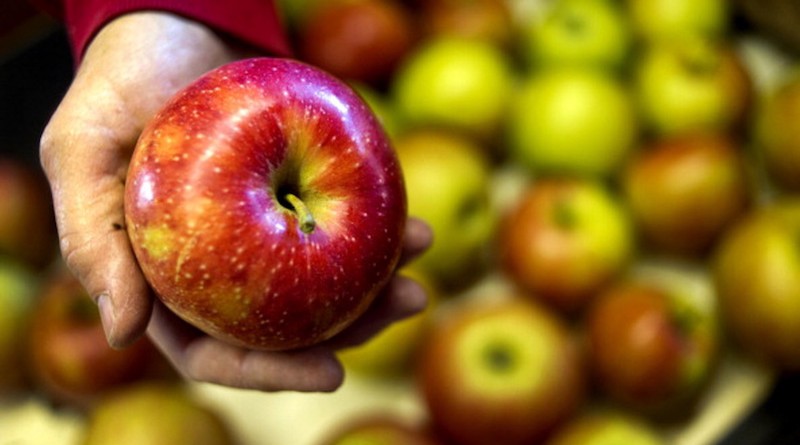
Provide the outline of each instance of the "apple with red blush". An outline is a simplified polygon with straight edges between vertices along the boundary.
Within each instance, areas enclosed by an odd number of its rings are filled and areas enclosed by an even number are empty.
[[[509,2],[505,0],[421,0],[415,10],[421,27],[423,38],[446,34],[478,39],[492,43],[501,48],[510,49],[515,41],[514,31],[515,27],[513,11]]]
[[[570,327],[555,313],[544,306],[511,292],[507,294],[482,294],[452,306],[438,318],[418,360],[419,390],[428,413],[433,430],[444,438],[460,445],[483,445],[491,443],[518,445],[538,443],[575,414],[585,399],[585,378],[582,360]]]
[[[772,183],[782,190],[791,192],[800,190],[800,136],[795,128],[795,123],[800,116],[800,75],[794,74],[782,80],[773,91],[766,93],[763,103],[757,108],[755,122],[754,140],[756,149],[761,156],[768,177]]]
[[[354,80],[376,85],[382,84],[389,80],[398,66],[416,42],[417,38],[416,24],[409,11],[404,5],[392,0],[337,0],[320,4],[307,18],[298,29],[298,49],[303,60],[345,80]]]
[[[564,313],[574,314],[586,307],[596,293],[612,282],[627,269],[634,257],[636,249],[632,220],[620,201],[603,182],[589,179],[573,177],[542,177],[527,185],[519,201],[512,206],[505,218],[499,232],[499,246],[502,269],[510,279],[533,297]]]
[[[666,417],[691,415],[694,402],[713,374],[721,345],[716,302],[710,285],[688,271],[678,268],[671,270],[664,266],[657,266],[647,274],[631,275],[610,286],[601,293],[587,312],[584,323],[588,365],[597,388],[612,400],[650,415]]]
[[[443,445],[428,431],[424,427],[395,414],[383,413],[371,413],[358,415],[345,421],[326,434],[321,440],[320,445],[340,445],[369,444],[392,445]]]
[[[55,257],[58,248],[55,222],[51,195],[44,177],[38,170],[20,160],[7,157],[0,157],[0,255],[8,256],[36,268],[43,268]]]
[[[311,65],[289,59],[257,58],[236,61],[208,72],[174,96],[145,127],[132,156],[125,189],[126,225],[133,249],[147,281],[169,309],[204,332],[235,345],[260,350],[286,350],[311,346],[335,336],[362,315],[393,275],[401,254],[406,220],[406,197],[401,167],[388,138],[374,114],[356,92],[343,81]]]
[[[124,349],[119,350],[113,349],[108,345],[97,306],[90,298],[78,280],[66,270],[65,266],[59,265],[42,284],[41,291],[35,302],[27,335],[27,357],[34,385],[51,400],[82,408],[90,406],[106,394],[125,385],[151,378],[167,378],[175,374],[160,373],[167,369],[162,357],[148,338],[143,337]]]
[[[632,158],[622,173],[622,188],[626,203],[646,244],[657,251],[692,257],[706,254],[726,229],[747,210],[752,200],[752,185],[744,150],[736,138],[723,133],[696,133],[663,138],[649,142]]]

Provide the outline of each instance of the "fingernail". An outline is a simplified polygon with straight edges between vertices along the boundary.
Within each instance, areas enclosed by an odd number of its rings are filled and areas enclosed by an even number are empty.
[[[113,348],[116,341],[113,334],[113,327],[115,323],[115,316],[112,302],[107,294],[101,294],[95,300],[98,306],[103,327],[108,342]]]

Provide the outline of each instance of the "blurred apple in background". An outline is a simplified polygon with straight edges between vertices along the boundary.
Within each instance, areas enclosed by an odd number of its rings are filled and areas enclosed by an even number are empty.
[[[489,264],[491,243],[497,218],[496,212],[490,200],[489,185],[492,169],[482,146],[467,138],[452,132],[437,130],[418,130],[404,135],[396,140],[395,146],[405,178],[409,215],[420,218],[427,222],[434,233],[432,246],[410,264],[433,279],[434,285],[447,292],[454,288],[461,288],[479,277]]]
[[[631,23],[638,37],[648,42],[679,39],[689,35],[717,38],[724,36],[728,30],[730,19],[730,2],[726,0],[626,0],[625,5],[629,11]]]
[[[19,392],[28,386],[30,377],[25,352],[27,345],[25,341],[28,332],[39,284],[39,277],[26,266],[6,258],[0,260],[0,394]]]
[[[513,100],[508,121],[509,139],[509,152],[514,161],[536,173],[541,172],[591,175],[598,176],[609,175],[617,169],[634,148],[638,137],[638,125],[636,113],[629,92],[624,84],[615,77],[597,70],[566,68],[556,68],[533,72],[523,83]]]
[[[380,378],[399,378],[408,376],[434,316],[436,308],[442,298],[432,281],[422,273],[410,267],[405,267],[398,272],[403,276],[411,277],[424,288],[428,297],[428,304],[424,311],[413,316],[395,323],[385,329],[361,345],[340,351],[336,354],[347,370],[355,371],[362,376]]]
[[[615,196],[599,181],[574,178],[543,178],[533,183],[503,222],[499,241],[503,267],[511,279],[527,291],[533,297],[565,313],[573,313],[584,308],[594,295],[624,272],[635,256],[634,232],[629,216]]]
[[[638,228],[648,245],[661,252],[693,256],[705,254],[712,247],[719,237],[748,207],[751,201],[751,184],[743,151],[735,139],[724,134],[702,134],[698,133],[660,139],[649,143],[633,157],[622,174],[622,184],[626,201]]]
[[[661,437],[653,425],[627,412],[606,409],[587,412],[574,419],[558,430],[554,436],[547,440],[546,445],[667,445],[667,440]]]
[[[797,124],[800,120],[800,74],[793,74],[780,82],[776,89],[766,94],[766,98],[757,110],[755,131],[754,136],[755,147],[761,155],[767,172],[772,181],[781,188],[792,191],[800,191],[800,132],[797,128]]]
[[[109,393],[91,410],[81,445],[234,445],[238,443],[231,424],[211,405],[206,404],[190,393],[186,387],[176,384],[141,383]]]
[[[417,18],[421,24],[423,36],[429,38],[440,35],[451,35],[484,40],[493,43],[501,48],[509,49],[514,41],[512,12],[507,0],[417,0]]]
[[[43,268],[54,258],[58,248],[55,222],[50,192],[44,177],[40,171],[22,161],[0,155],[0,256],[8,256],[38,268]]]
[[[624,278],[601,293],[585,316],[586,342],[590,367],[596,386],[613,400],[644,413],[666,417],[691,416],[694,402],[711,377],[716,366],[720,340],[717,309],[712,293],[700,291],[686,280],[670,279],[662,280],[641,276]]]
[[[348,419],[344,423],[339,425],[320,441],[320,445],[443,445],[431,434],[422,427],[395,415],[374,413],[364,414]]]
[[[391,86],[393,96],[401,115],[408,125],[416,127],[441,126],[488,140],[498,131],[505,117],[515,81],[508,53],[488,42],[479,39],[450,36],[440,36],[428,40],[416,47],[397,71]]]
[[[91,405],[103,394],[122,386],[148,377],[150,372],[161,372],[166,370],[160,355],[148,338],[144,337],[125,349],[119,350],[112,349],[107,343],[97,307],[81,285],[62,265],[54,270],[42,284],[33,312],[26,344],[29,361],[35,384],[47,397],[57,402],[83,408]]]
[[[345,80],[356,80],[376,85],[380,85],[388,81],[397,67],[412,48],[417,38],[415,24],[408,10],[400,4],[392,0],[333,0],[317,7],[303,23],[298,32],[299,50],[302,59]]]
[[[745,122],[751,103],[753,92],[752,80],[743,60],[729,42],[689,38],[648,45],[635,61],[633,85],[635,97],[647,130],[659,135],[669,135],[697,131],[731,131]]]
[[[721,241],[715,254],[713,271],[724,322],[732,336],[745,351],[778,369],[800,370],[800,243],[800,202],[795,197],[784,201],[774,202],[754,210],[729,231]]]
[[[570,330],[560,318],[542,306],[512,294],[508,298],[479,297],[466,303],[454,306],[439,319],[423,349],[419,362],[420,391],[435,431],[461,445],[481,445],[490,444],[521,445],[536,443],[573,415],[585,399],[585,382],[581,360]]]
[[[520,35],[523,55],[525,60],[536,69],[558,65],[568,65],[581,68],[620,69],[627,61],[632,44],[632,40],[625,12],[618,3],[612,0],[562,0],[553,2],[541,20],[531,20],[521,26]]]

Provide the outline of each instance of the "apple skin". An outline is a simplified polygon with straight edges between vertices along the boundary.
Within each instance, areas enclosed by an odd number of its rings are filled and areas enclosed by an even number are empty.
[[[382,85],[391,77],[399,64],[413,47],[417,38],[417,28],[409,12],[403,5],[391,0],[372,0],[342,1],[338,0],[320,4],[303,23],[298,32],[298,47],[303,60],[345,80],[355,80],[375,85]]]
[[[613,400],[651,415],[669,417],[691,413],[688,409],[712,374],[719,346],[719,330],[715,305],[685,289],[648,279],[628,277],[619,281],[602,292],[587,312],[584,323],[589,366],[596,386]]]
[[[657,433],[653,426],[629,413],[620,411],[616,412],[608,409],[587,412],[572,420],[557,431],[555,435],[546,441],[546,445],[666,445],[667,441]]]
[[[126,185],[125,208],[128,233],[139,264],[158,297],[176,314],[207,333],[235,345],[261,350],[284,350],[310,346],[334,336],[361,315],[392,276],[400,256],[406,217],[406,198],[402,170],[387,136],[365,102],[345,83],[310,65],[287,59],[256,58],[234,62],[207,73],[168,102],[144,130],[132,158]]]
[[[728,0],[626,0],[625,4],[632,25],[639,39],[649,42],[679,39],[688,36],[701,36],[713,38],[722,38],[728,30],[730,18],[730,6]]]
[[[0,395],[8,393],[18,392],[29,387],[30,372],[26,360],[25,342],[21,340],[27,335],[39,287],[39,278],[31,269],[21,263],[6,258],[0,260]]]
[[[411,422],[389,414],[369,414],[354,418],[339,426],[319,443],[323,445],[443,445],[433,436],[422,428],[415,425]]]
[[[530,184],[520,200],[504,219],[500,233],[501,265],[511,280],[536,298],[566,314],[573,314],[585,308],[597,292],[612,282],[627,269],[633,258],[636,250],[632,221],[620,202],[601,182],[587,179],[560,177],[540,178]]]
[[[652,44],[646,47],[635,63],[633,77],[633,91],[646,129],[657,135],[672,135],[690,132],[734,131],[747,120],[754,93],[752,79],[741,57],[728,42],[694,38],[688,38]]]
[[[107,395],[90,411],[82,439],[80,445],[100,445],[112,443],[120,445],[236,445],[237,441],[232,426],[212,405],[208,405],[193,396],[186,387],[173,383],[158,383],[148,382],[120,389]]]
[[[0,155],[0,255],[8,256],[41,270],[55,257],[58,248],[55,223],[51,195],[44,177],[40,172],[22,161]]]
[[[522,82],[511,104],[507,125],[508,135],[508,148],[512,161],[535,173],[570,174],[597,176],[608,176],[618,168],[634,148],[639,136],[639,123],[630,92],[619,79],[604,71],[561,66],[533,71],[529,77]]]
[[[410,132],[397,139],[395,145],[404,174],[407,190],[409,214],[425,221],[434,232],[432,243],[428,250],[412,261],[412,266],[431,278],[435,286],[446,292],[463,288],[482,275],[488,267],[498,214],[491,202],[489,190],[492,170],[483,148],[473,140],[452,132],[437,130],[420,130]]]
[[[667,137],[650,142],[632,158],[622,173],[622,186],[625,200],[645,243],[655,250],[681,256],[697,257],[705,255],[725,230],[748,209],[752,201],[751,183],[742,148],[733,137],[725,134],[701,134],[697,133]]]
[[[489,42],[477,39],[447,35],[442,35],[428,39],[416,47],[407,57],[396,73],[391,85],[391,93],[402,117],[409,127],[443,127],[464,133],[487,141],[496,135],[502,125],[513,90],[514,78],[509,54]]]
[[[508,1],[504,0],[421,0],[416,10],[424,38],[430,38],[446,34],[484,40],[504,49],[510,49],[514,41],[514,18]]]
[[[34,307],[27,337],[28,360],[35,386],[55,402],[81,408],[88,407],[95,403],[102,395],[120,387],[149,378],[163,377],[152,373],[162,370],[162,357],[148,338],[143,337],[127,348],[120,350],[112,349],[107,343],[98,309],[77,279],[67,271],[65,265],[59,264],[43,283]]]
[[[523,24],[520,31],[523,56],[532,67],[539,69],[558,65],[615,70],[620,69],[628,60],[632,44],[632,38],[624,10],[614,2],[590,0],[566,0],[553,3],[544,15],[541,21],[530,20]]]
[[[753,210],[728,231],[721,241],[714,255],[713,274],[726,329],[739,346],[752,356],[760,359],[777,369],[800,370],[800,261],[798,257],[798,240],[800,236],[800,202],[795,197],[766,204]]]
[[[522,297],[511,294],[507,298],[470,300],[463,304],[452,307],[452,312],[443,314],[428,339],[419,360],[419,387],[434,430],[445,438],[461,445],[481,445],[490,444],[519,445],[537,443],[576,413],[585,396],[585,378],[582,361],[571,332],[562,319],[549,310]]]
[[[775,90],[767,93],[764,101],[757,109],[754,137],[757,150],[761,154],[766,171],[771,181],[781,189],[788,191],[800,191],[800,135],[793,127],[800,117],[800,75],[796,74],[782,81]]]

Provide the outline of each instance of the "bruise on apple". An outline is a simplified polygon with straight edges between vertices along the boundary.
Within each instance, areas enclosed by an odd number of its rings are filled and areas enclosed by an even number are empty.
[[[126,219],[132,245],[148,281],[166,305],[184,319],[208,333],[235,344],[262,349],[288,349],[312,345],[339,332],[363,312],[389,278],[398,261],[406,214],[405,191],[399,166],[385,134],[365,104],[349,87],[313,67],[284,59],[250,59],[214,70],[174,97],[143,132],[133,156],[126,189]]]

